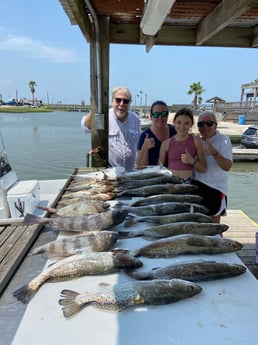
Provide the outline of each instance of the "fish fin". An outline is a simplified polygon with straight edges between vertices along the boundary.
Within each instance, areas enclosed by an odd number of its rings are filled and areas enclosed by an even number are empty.
[[[20,288],[16,290],[12,293],[17,299],[21,301],[25,304],[28,304],[33,297],[36,293],[38,289],[34,290],[31,289],[28,284],[26,284]]]
[[[119,237],[117,238],[121,239],[128,238],[138,237],[142,235],[143,234],[139,231],[136,232],[132,231],[118,231],[118,235]]]
[[[22,223],[24,225],[28,225],[37,224],[46,223],[50,221],[50,219],[45,217],[41,217],[28,213],[27,212]]]
[[[152,268],[152,271],[154,271],[161,268],[162,267],[156,267]]]
[[[43,206],[37,205],[36,207],[37,209],[45,211],[51,213],[57,213],[57,210],[55,208]]]
[[[80,294],[74,291],[65,289],[67,290],[62,290],[60,296],[61,297],[58,302],[62,307],[63,314],[65,318],[69,318],[78,312],[81,308],[81,306],[77,303],[76,299]]]

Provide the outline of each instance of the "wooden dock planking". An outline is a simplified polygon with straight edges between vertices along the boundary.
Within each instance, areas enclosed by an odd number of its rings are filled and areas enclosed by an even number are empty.
[[[229,226],[229,229],[224,233],[224,237],[231,238],[240,242],[244,246],[237,254],[239,257],[257,279],[258,279],[258,266],[255,261],[256,257],[256,245],[255,236],[258,231],[258,225],[248,217],[245,213],[240,210],[227,210],[228,215],[226,217],[222,217],[221,221]]]

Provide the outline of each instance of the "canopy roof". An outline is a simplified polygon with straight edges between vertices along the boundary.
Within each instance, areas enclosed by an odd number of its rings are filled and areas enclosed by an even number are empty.
[[[146,44],[148,51],[152,45],[206,46],[227,47],[242,47],[249,48],[258,46],[258,1],[252,0],[175,0],[149,0],[149,6],[155,2],[155,6],[160,2],[162,7],[165,1],[172,4],[171,10],[165,17],[162,25],[155,35],[144,35],[140,26],[143,16],[145,3],[144,0],[60,0],[60,1],[72,24],[79,25],[81,32],[89,43],[91,39],[90,29],[91,30],[92,19],[103,17],[109,18],[109,42],[123,44]],[[158,6],[154,11],[153,16],[150,20],[154,23],[158,15],[159,10]]]

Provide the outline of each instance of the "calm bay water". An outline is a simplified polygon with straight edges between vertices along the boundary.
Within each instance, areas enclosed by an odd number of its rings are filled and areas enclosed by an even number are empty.
[[[19,180],[24,180],[35,179],[39,180],[52,179],[63,179],[69,177],[75,168],[86,166],[86,155],[91,146],[90,141],[90,134],[86,135],[80,128],[80,123],[83,113],[73,112],[54,112],[51,113],[4,114],[0,112],[0,127],[9,161],[13,169],[15,170]],[[228,209],[241,209],[251,218],[258,223],[257,201],[258,189],[258,165],[256,162],[244,163],[234,163],[234,164],[229,176],[229,183],[230,189],[228,203]]]

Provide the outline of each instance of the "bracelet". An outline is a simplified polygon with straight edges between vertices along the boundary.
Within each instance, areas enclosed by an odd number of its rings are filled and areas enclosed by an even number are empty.
[[[214,157],[218,155],[218,151],[217,149],[215,154],[213,154]]]

